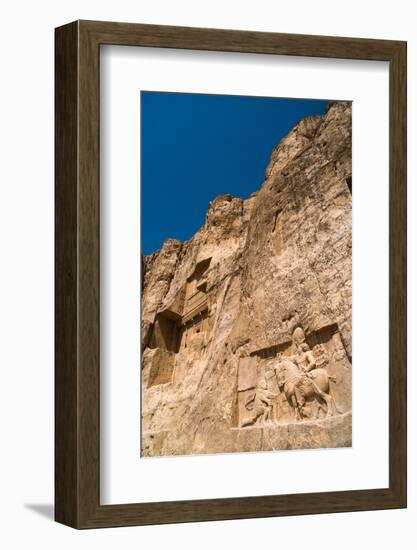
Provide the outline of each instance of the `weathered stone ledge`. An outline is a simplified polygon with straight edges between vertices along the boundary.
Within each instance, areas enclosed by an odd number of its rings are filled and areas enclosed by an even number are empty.
[[[192,443],[180,431],[176,432],[163,431],[155,432],[146,432],[142,434],[143,448],[142,457],[172,455],[179,456],[199,454],[212,454],[238,452],[250,452],[307,449],[352,447],[352,416],[351,411],[343,414],[314,421],[305,420],[301,422],[240,428],[218,429],[214,432],[208,431],[204,443],[201,436],[196,437]]]

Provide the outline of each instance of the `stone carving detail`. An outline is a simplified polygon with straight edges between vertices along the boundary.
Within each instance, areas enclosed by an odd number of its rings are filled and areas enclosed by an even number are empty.
[[[321,368],[321,367],[325,368],[327,366],[328,362],[328,356],[323,345],[322,344],[318,344],[315,348],[314,352],[315,354],[315,358],[316,366]]]
[[[337,383],[337,375],[328,373],[329,357],[326,346],[330,346],[336,361],[340,361],[340,336],[335,327],[327,328],[327,342],[317,344],[311,349],[303,329],[298,324],[293,331],[291,341],[283,344],[270,347],[276,352],[273,359],[263,350],[251,357],[245,357],[240,360],[238,393],[240,392],[239,424],[241,428],[269,423],[289,422],[289,411],[296,421],[328,417],[343,413],[337,406],[332,390]],[[309,338],[314,341],[319,336],[312,334]],[[287,406],[283,406],[283,400]],[[285,352],[276,351],[280,349]]]
[[[339,333],[336,333],[333,338],[334,342],[335,350],[333,355],[335,360],[339,361],[343,360],[346,356],[346,352],[342,341]]]
[[[269,389],[268,381],[264,378],[259,383],[256,388],[245,400],[245,408],[250,413],[246,418],[242,420],[240,427],[252,425],[260,419],[261,423],[272,422],[274,421],[273,412],[277,395]]]
[[[280,361],[277,367],[278,384],[280,389],[284,394],[289,404],[293,408],[296,420],[301,420],[309,415],[305,412],[304,408],[308,399],[315,399],[317,404],[316,414],[317,419],[320,411],[323,410],[327,416],[331,416],[338,411],[334,400],[330,392],[330,380],[336,381],[333,377],[330,377],[324,369],[316,369],[311,373],[290,360]]]
[[[270,368],[265,370],[258,376],[257,362],[257,358],[243,358],[239,372],[240,376],[238,391],[240,395],[240,418],[239,427],[251,426],[255,424],[261,424],[276,422],[275,402],[278,395],[278,389],[275,377],[275,371]]]

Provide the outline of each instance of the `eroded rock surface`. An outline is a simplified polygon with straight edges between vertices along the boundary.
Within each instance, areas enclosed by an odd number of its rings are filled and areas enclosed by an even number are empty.
[[[159,251],[143,259],[142,331],[142,456],[148,456],[351,446],[351,213],[351,103],[339,102],[331,105],[325,116],[303,118],[273,151],[262,188],[246,200],[226,195],[217,197],[209,205],[204,226],[186,243],[168,239]]]

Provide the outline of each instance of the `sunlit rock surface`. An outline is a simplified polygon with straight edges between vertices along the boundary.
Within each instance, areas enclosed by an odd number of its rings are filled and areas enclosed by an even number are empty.
[[[142,427],[142,456],[171,455],[351,446],[351,284],[352,276],[351,233],[352,211],[351,188],[351,103],[338,102],[331,105],[325,115],[303,119],[273,150],[262,187],[247,200],[223,194],[209,203],[204,226],[186,243],[168,239],[159,251],[143,259],[142,328]]]

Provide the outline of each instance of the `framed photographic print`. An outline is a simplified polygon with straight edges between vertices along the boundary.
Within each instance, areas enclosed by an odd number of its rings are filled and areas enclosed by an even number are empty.
[[[404,42],[84,21],[76,21],[56,30],[56,520],[75,529],[396,508],[406,507],[406,46]]]

